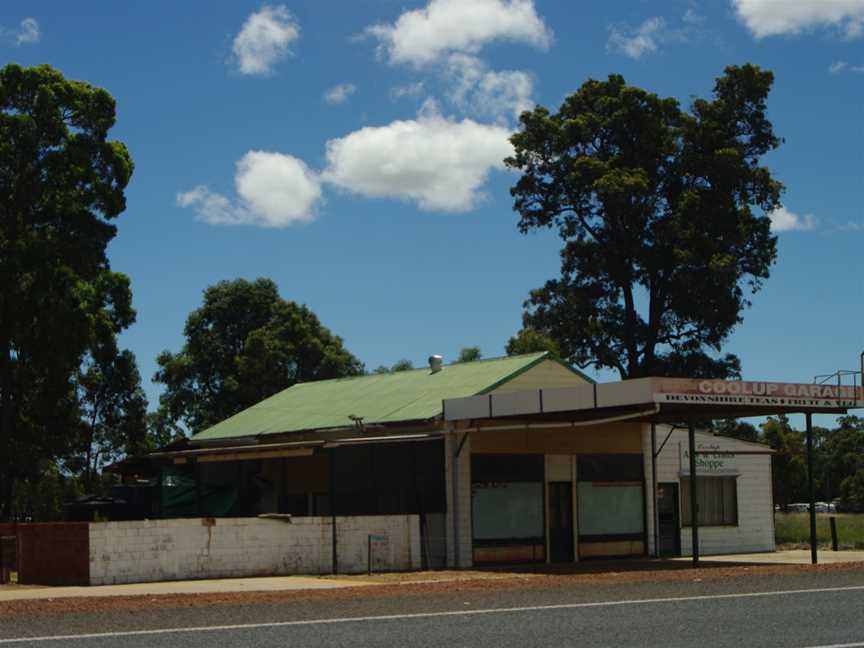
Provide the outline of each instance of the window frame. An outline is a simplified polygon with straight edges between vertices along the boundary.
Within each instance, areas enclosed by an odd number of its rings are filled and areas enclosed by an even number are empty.
[[[705,522],[700,519],[698,523],[699,528],[712,527],[736,527],[740,526],[740,518],[738,488],[738,475],[697,475],[696,479],[704,481],[707,480],[727,480],[733,484],[734,502],[734,521],[728,522]],[[690,476],[681,476],[679,479],[679,510],[682,529],[688,529],[692,528],[692,517],[689,513],[690,503]],[[706,490],[697,488],[697,496]],[[685,517],[690,518],[685,520]]]

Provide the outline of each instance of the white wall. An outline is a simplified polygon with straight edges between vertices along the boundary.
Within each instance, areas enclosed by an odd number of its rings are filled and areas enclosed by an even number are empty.
[[[271,575],[332,573],[331,517],[295,517],[290,521],[256,518],[204,518],[96,523],[90,524],[90,580],[92,585],[190,579]],[[337,517],[337,544],[340,573],[366,571],[368,534],[386,536],[388,541],[376,543],[375,568],[381,570],[418,569],[421,563],[419,517],[415,515]]]
[[[368,539],[370,535],[387,538],[385,542],[373,541],[372,570],[381,571],[420,569],[422,565],[420,527],[418,515],[392,515],[390,516],[361,516],[337,517],[337,548],[339,573],[355,573],[367,571],[368,565]],[[329,527],[330,518],[317,518],[324,520],[323,524]]]
[[[768,448],[731,439],[697,432],[697,441],[710,441],[726,451],[737,450],[736,460],[739,473],[737,480],[738,526],[699,526],[700,555],[772,551],[776,549],[775,542],[773,500],[771,478],[771,454],[741,454],[764,451]],[[674,430],[657,459],[657,482],[680,482],[680,445],[688,446],[687,430]],[[646,425],[642,434],[646,485],[646,506],[648,526],[649,553],[654,554],[654,502],[651,493],[652,476],[651,465],[650,425]],[[692,555],[692,541],[690,527],[681,530],[681,545],[682,555]],[[669,432],[669,426],[657,426],[656,442],[658,450]]]

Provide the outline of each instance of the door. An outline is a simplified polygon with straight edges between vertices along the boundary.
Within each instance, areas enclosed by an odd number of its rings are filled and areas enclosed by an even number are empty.
[[[550,545],[550,559],[552,563],[572,562],[574,558],[573,553],[573,519],[572,496],[572,482],[549,482],[549,523]]]
[[[659,555],[663,557],[680,556],[680,525],[678,483],[659,483],[658,488],[658,499],[657,503],[658,511]]]

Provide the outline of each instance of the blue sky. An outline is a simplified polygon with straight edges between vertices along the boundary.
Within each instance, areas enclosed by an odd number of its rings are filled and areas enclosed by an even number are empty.
[[[621,72],[629,83],[682,100],[707,95],[725,65],[753,62],[774,71],[777,80],[767,105],[777,133],[787,141],[767,162],[787,187],[783,212],[776,215],[780,255],[769,280],[729,342],[728,350],[741,355],[745,378],[809,382],[813,375],[853,367],[864,344],[864,209],[864,0],[605,1],[489,0],[225,2],[67,3],[30,0],[0,6],[0,51],[5,61],[54,64],[67,76],[107,88],[118,101],[118,120],[112,136],[128,144],[136,166],[110,255],[113,268],[130,275],[139,320],[122,338],[137,356],[152,407],[161,389],[150,382],[158,351],[181,347],[184,319],[201,301],[202,289],[222,279],[272,277],[285,298],[308,304],[369,368],[407,358],[421,365],[432,352],[451,360],[462,346],[479,345],[485,356],[502,355],[505,341],[520,328],[521,304],[528,292],[558,273],[558,241],[552,233],[519,234],[508,190],[517,177],[501,168],[518,110],[538,103],[554,109],[586,80]]]

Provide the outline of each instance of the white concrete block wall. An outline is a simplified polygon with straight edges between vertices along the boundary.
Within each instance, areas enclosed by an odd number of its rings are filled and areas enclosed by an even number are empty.
[[[445,445],[445,458],[447,513],[447,566],[464,568],[473,566],[472,527],[471,468],[471,443],[470,436],[465,441],[457,460],[458,480],[458,506],[454,506],[453,470],[454,454],[462,441],[464,432],[447,434]],[[458,561],[454,552],[456,535],[458,536]],[[455,522],[459,526],[458,534],[454,531],[454,511],[458,518]]]
[[[706,555],[728,553],[741,553],[771,551],[776,551],[771,476],[771,456],[767,455],[739,455],[736,460],[741,473],[737,480],[738,512],[738,525],[725,527],[699,527],[699,545],[701,554]],[[691,530],[686,528],[682,530],[681,546],[683,555],[692,555],[692,543]]]
[[[699,526],[700,555],[772,551],[776,549],[775,541],[771,476],[771,454],[742,454],[735,456],[740,474],[737,479],[738,524],[734,526]],[[680,447],[688,444],[688,430],[674,430],[657,459],[658,483],[669,482],[680,483]],[[649,553],[653,553],[654,537],[653,499],[651,495],[651,463],[650,426],[645,426],[642,437],[645,460],[646,494],[646,509],[648,521]],[[697,432],[697,441],[709,441],[724,450],[738,450],[742,452],[751,452],[758,447],[732,439]],[[682,555],[692,555],[691,532],[688,527],[681,530],[681,545]],[[657,426],[657,449],[669,433],[669,426]]]
[[[90,523],[90,580],[92,585],[186,579],[297,574],[322,574],[332,572],[331,517],[295,517],[290,521],[256,518],[185,519],[97,523]],[[338,554],[347,556],[344,568],[340,563],[340,572],[365,571],[368,533],[387,536],[388,555],[378,563],[381,569],[418,569],[420,562],[419,516],[413,515],[397,516],[368,516],[337,519]]]
[[[422,564],[419,516],[415,515],[406,516],[373,516],[337,517],[337,539],[338,573],[355,573],[367,571],[369,564],[369,536],[373,535],[372,567],[376,571],[420,569]],[[387,541],[378,541],[385,536]]]

